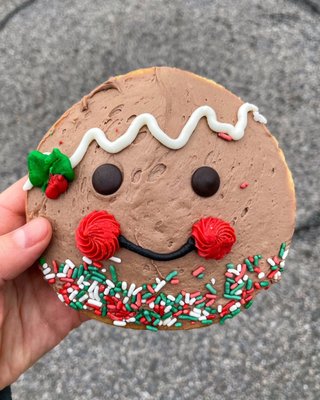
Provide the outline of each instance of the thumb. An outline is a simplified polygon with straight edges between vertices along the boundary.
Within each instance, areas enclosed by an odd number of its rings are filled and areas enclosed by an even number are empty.
[[[44,218],[36,218],[23,226],[11,232],[0,237],[0,281],[13,279],[19,275],[34,263],[41,255],[50,242],[52,231],[49,221]]]

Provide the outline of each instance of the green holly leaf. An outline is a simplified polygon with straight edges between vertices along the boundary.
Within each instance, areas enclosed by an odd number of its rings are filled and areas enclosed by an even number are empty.
[[[63,175],[68,181],[72,181],[74,178],[74,172],[71,165],[70,160],[67,156],[60,152],[60,150],[55,148],[50,155],[51,165],[50,170],[50,174],[54,174],[52,175],[58,174]]]
[[[49,171],[50,165],[47,164],[46,159],[48,156],[40,152],[35,150],[30,152],[28,156],[27,161],[29,173],[29,178],[32,185],[38,187],[42,187],[47,184],[49,175]]]

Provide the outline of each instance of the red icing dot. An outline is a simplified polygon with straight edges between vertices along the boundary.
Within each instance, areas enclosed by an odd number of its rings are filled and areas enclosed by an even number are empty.
[[[111,258],[119,248],[118,237],[120,234],[120,226],[115,217],[107,212],[102,210],[103,211],[94,211],[92,212],[82,219],[76,231],[76,244],[81,253],[92,260],[97,261]]]
[[[66,178],[62,175],[61,175],[55,174],[57,175],[51,175],[46,189],[45,192],[46,196],[51,199],[56,199],[63,193],[67,190],[68,186],[68,182]]]
[[[249,186],[248,182],[243,182],[240,186],[241,189],[244,189],[248,187]]]
[[[218,260],[221,259],[230,252],[233,245],[236,241],[236,237],[234,229],[232,228],[230,224],[218,218],[209,217],[207,218],[203,218],[194,224],[192,230],[192,235],[195,240],[195,244],[198,251],[199,256],[203,257],[206,259],[214,259]]]

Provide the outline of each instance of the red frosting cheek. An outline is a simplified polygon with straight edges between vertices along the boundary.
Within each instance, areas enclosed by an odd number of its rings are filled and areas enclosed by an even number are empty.
[[[217,218],[207,217],[209,218],[203,218],[193,225],[192,231],[192,235],[195,240],[195,245],[198,251],[199,256],[203,257],[206,259],[214,259],[218,260],[221,259],[230,252],[233,245],[236,241],[236,236],[234,230],[229,223]]]
[[[81,221],[76,231],[76,243],[77,247],[81,253],[92,260],[97,261],[108,259],[112,257],[119,248],[118,236],[120,235],[120,225],[113,215],[110,214],[105,211],[93,211],[84,218]]]

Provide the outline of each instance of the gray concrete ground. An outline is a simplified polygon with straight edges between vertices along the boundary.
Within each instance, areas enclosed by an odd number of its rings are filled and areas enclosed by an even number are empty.
[[[116,329],[93,322],[85,324],[25,373],[13,386],[14,398],[27,400],[142,399],[257,399],[316,399],[320,398],[319,327],[319,310],[320,208],[319,156],[320,144],[319,81],[320,7],[317,1],[250,0],[200,1],[181,0],[175,1],[47,0],[25,1],[1,0],[0,7],[0,178],[0,190],[5,188],[26,172],[25,159],[28,151],[34,148],[44,133],[64,110],[109,76],[150,65],[171,65],[183,68],[214,79],[245,99],[258,105],[269,120],[269,126],[280,141],[295,178],[298,200],[298,228],[282,283],[257,299],[253,308],[224,325],[199,331],[157,334]]]

